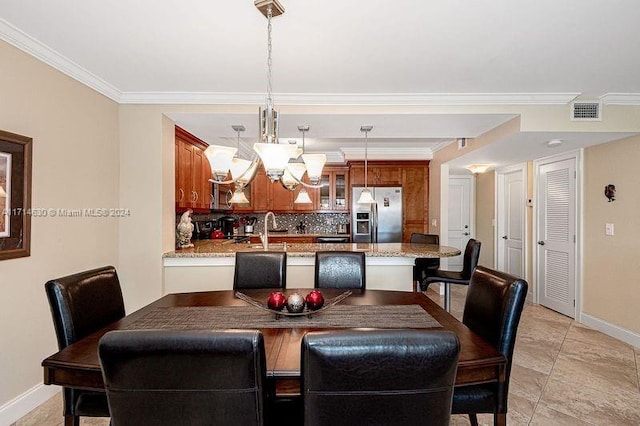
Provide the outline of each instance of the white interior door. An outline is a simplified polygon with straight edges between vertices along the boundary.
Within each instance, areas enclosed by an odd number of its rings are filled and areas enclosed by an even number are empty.
[[[576,201],[577,197],[576,184],[576,157],[555,159],[551,158],[536,162],[537,190],[537,230],[536,259],[537,265],[538,299],[539,303],[575,319],[576,259]]]
[[[472,216],[471,212],[472,202],[472,176],[450,176],[449,181],[449,198],[448,221],[448,241],[447,245],[459,248],[463,253],[469,239],[471,238],[472,226],[471,220]],[[448,258],[448,269],[453,270],[462,270],[463,266],[463,255]]]
[[[498,184],[497,199],[498,208],[497,213],[497,269],[524,279],[525,271],[525,241],[526,219],[526,163],[503,169],[497,172],[497,180]]]

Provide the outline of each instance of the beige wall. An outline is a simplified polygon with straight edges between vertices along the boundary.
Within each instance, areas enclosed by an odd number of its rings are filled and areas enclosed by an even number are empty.
[[[482,242],[480,254],[479,263],[481,265],[494,268],[494,244],[495,238],[494,234],[495,228],[493,222],[495,218],[495,171],[490,171],[485,173],[475,175],[476,189],[476,204],[475,208],[476,216],[476,239]]]
[[[0,129],[33,138],[33,163],[32,204],[33,208],[89,208],[118,207],[119,155],[117,104],[0,40]],[[0,406],[42,382],[43,373],[39,363],[46,357],[58,350],[51,317],[43,286],[48,279],[107,264],[118,265],[118,219],[94,218],[32,217],[31,257],[0,261],[0,335],[3,339],[0,354]]]
[[[583,309],[585,313],[640,334],[640,262],[638,257],[640,253],[640,198],[637,193],[640,186],[640,175],[636,169],[640,158],[640,137],[634,137],[589,148],[585,152],[584,249]],[[617,191],[616,201],[609,203],[604,195],[604,189],[607,184],[615,184]],[[604,236],[605,223],[613,223],[615,227],[615,236]]]

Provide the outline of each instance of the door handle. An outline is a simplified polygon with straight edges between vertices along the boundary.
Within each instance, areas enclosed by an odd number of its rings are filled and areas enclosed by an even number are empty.
[[[506,240],[509,238],[507,237],[509,236],[505,235],[501,237],[503,238],[502,239]]]
[[[546,245],[545,244],[545,242],[541,240],[542,241],[539,241],[536,243],[542,246]]]

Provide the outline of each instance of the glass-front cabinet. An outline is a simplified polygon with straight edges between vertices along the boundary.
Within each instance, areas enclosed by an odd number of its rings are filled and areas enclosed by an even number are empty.
[[[330,166],[325,166],[321,180],[322,186],[319,191],[319,210],[324,211],[349,211],[348,190],[348,181],[349,171],[348,167]]]

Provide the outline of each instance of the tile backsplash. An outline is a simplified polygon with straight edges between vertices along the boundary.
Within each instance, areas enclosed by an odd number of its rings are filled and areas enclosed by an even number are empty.
[[[350,224],[350,213],[300,213],[298,214],[275,214],[276,220],[278,227],[288,229],[288,233],[298,233],[296,227],[302,222],[306,229],[306,234],[335,234],[338,224]],[[254,227],[254,234],[264,231],[264,214],[231,214],[231,216],[238,220],[244,217],[256,217],[257,221]],[[199,221],[207,221],[216,220],[225,215],[217,213],[217,214],[198,215],[194,214],[192,218],[194,222]]]

